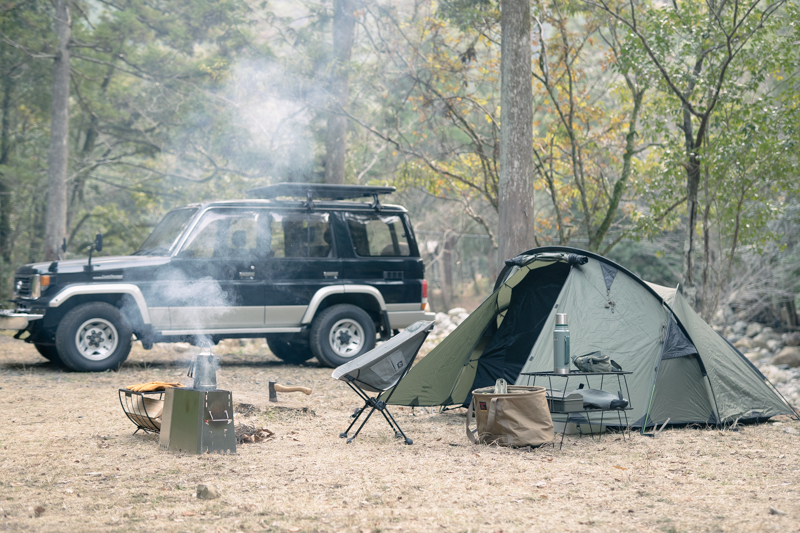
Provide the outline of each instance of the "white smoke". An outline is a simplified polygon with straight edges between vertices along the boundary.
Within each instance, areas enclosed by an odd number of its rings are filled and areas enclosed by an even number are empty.
[[[257,150],[267,158],[269,168],[265,170],[282,181],[302,178],[313,172],[315,144],[312,122],[324,106],[326,94],[319,84],[294,75],[276,62],[265,60],[247,60],[238,62],[232,69],[230,79],[223,93],[236,109],[234,114],[239,124],[248,132],[250,149]]]

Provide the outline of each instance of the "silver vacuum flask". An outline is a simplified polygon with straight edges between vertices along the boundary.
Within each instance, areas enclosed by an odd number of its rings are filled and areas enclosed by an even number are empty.
[[[570,360],[570,345],[569,332],[566,313],[556,313],[556,323],[554,331],[554,374],[569,374]]]

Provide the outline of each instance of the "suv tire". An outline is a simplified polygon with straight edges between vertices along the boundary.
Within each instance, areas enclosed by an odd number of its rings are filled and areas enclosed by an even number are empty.
[[[321,312],[313,321],[309,338],[311,350],[317,358],[321,365],[334,368],[346,363],[373,348],[376,342],[376,331],[372,318],[362,309],[356,306],[348,304],[339,304],[330,307]]]
[[[63,363],[71,370],[84,372],[89,371],[95,372],[119,368],[129,354],[132,342],[132,332],[130,327],[121,317],[119,309],[109,304],[100,302],[93,302],[80,305],[67,313],[61,320],[56,332],[56,348]]]
[[[290,364],[300,364],[314,357],[312,352],[308,343],[288,341],[272,337],[267,337],[267,343],[271,352],[277,357],[283,361]]]
[[[34,346],[39,354],[55,365],[60,365],[62,364],[56,348],[54,345],[34,344]]]

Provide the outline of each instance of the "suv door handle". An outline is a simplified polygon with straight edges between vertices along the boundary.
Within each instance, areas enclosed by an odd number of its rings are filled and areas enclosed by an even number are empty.
[[[324,271],[322,275],[326,278],[337,278],[338,276],[338,271]]]
[[[254,279],[255,273],[256,272],[250,271],[241,271],[237,274],[239,274],[240,279]]]

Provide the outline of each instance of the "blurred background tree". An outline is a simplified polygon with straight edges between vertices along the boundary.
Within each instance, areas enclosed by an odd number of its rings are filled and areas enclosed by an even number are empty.
[[[432,300],[439,309],[476,303],[490,290],[498,262],[524,250],[497,253],[508,237],[499,212],[503,116],[501,101],[502,6],[499,0],[319,0],[301,3],[278,0],[63,0],[70,11],[66,208],[67,257],[83,257],[97,230],[106,234],[106,254],[131,253],[168,209],[194,201],[245,196],[248,188],[284,180],[397,185],[396,201],[410,208],[432,286]],[[797,161],[800,18],[796,5],[779,0],[683,1],[538,0],[530,3],[532,175],[534,194],[531,245],[569,245],[607,255],[656,283],[684,286],[706,318],[758,317],[796,328],[798,195]],[[0,9],[0,295],[9,299],[14,268],[45,258],[48,182],[54,63],[58,44],[56,2],[6,2]]]

